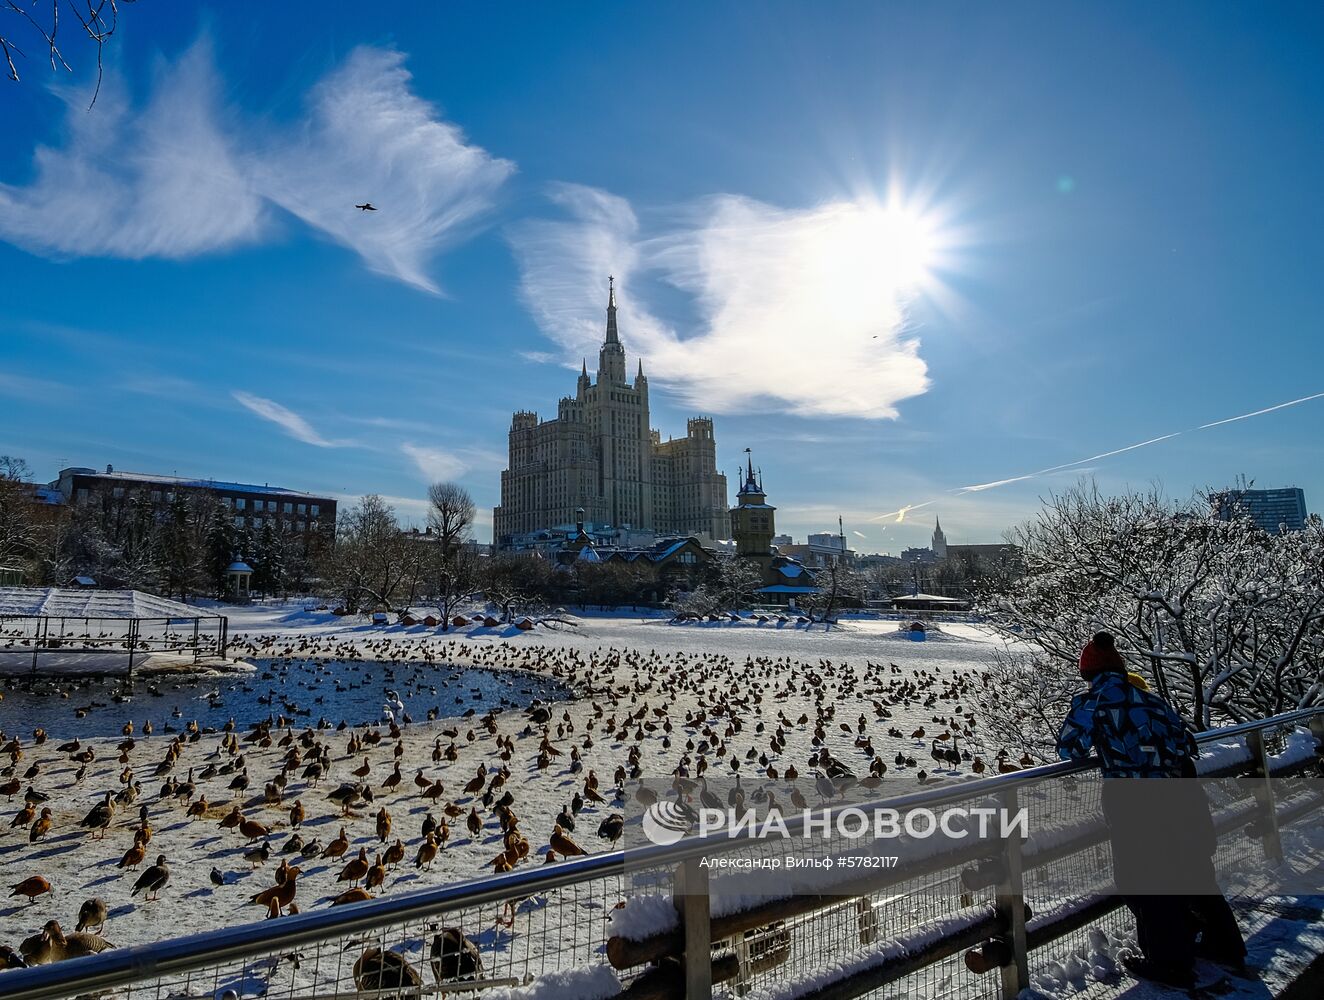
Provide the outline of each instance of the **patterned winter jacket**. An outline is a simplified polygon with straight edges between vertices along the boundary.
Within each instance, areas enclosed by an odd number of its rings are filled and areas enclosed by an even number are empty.
[[[1075,696],[1057,739],[1058,752],[1063,759],[1085,759],[1095,752],[1100,757],[1104,777],[1174,777],[1182,774],[1183,764],[1198,756],[1198,749],[1193,736],[1173,709],[1161,698],[1131,684],[1122,672],[1106,671],[1095,676],[1088,691]]]

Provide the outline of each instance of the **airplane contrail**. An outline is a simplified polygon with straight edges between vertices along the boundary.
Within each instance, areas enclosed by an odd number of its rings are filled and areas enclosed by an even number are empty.
[[[1254,411],[1202,424],[1184,431],[1173,432],[1081,459],[1049,467],[1033,472],[988,482],[949,489],[948,493],[962,494],[980,492],[1058,472],[1169,440],[1187,433],[1194,433],[1226,424],[1270,413],[1281,409],[1324,398],[1324,391]],[[910,511],[937,503],[936,498],[924,502],[906,505],[897,510],[874,516],[870,521],[878,521],[895,517],[895,523],[903,523],[906,514]]]
[[[1272,406],[1267,408],[1201,425],[1196,429],[1201,430],[1257,416],[1324,397],[1324,393],[1317,393],[1312,395]]]

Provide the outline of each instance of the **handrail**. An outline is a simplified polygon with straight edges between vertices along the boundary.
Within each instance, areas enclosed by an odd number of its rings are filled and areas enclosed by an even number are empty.
[[[60,963],[0,973],[0,991],[6,1000],[41,1000],[108,989],[152,977],[183,974],[222,962],[284,952],[335,935],[369,932],[386,925],[435,917],[451,911],[512,899],[605,877],[624,875],[626,866],[659,867],[747,846],[759,836],[746,833],[731,837],[687,837],[671,845],[655,845],[564,860],[552,865],[408,892],[332,909],[284,917],[274,926],[265,920],[106,952]],[[911,809],[975,795],[994,793],[1047,779],[1096,770],[1097,757],[1082,761],[1063,761],[878,800],[853,807]],[[1302,721],[1324,713],[1322,705],[1197,734],[1197,742],[1204,743]],[[788,832],[804,821],[803,815],[787,821]]]

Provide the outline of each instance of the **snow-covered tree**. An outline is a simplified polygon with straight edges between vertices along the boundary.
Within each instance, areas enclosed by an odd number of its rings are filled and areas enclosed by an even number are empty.
[[[1131,668],[1139,671],[1198,728],[1270,714],[1320,700],[1324,625],[1324,524],[1314,517],[1304,531],[1268,534],[1247,519],[1224,521],[1212,517],[1206,497],[1175,504],[1155,491],[1106,496],[1089,483],[1048,499],[1037,518],[1013,533],[1025,561],[1026,576],[980,600],[989,623],[1014,644],[987,682],[985,704],[992,727],[1033,728],[1035,706],[1045,707],[1080,687],[1075,672],[1080,648],[1101,628],[1113,633]]]
[[[26,563],[34,554],[37,547],[38,535],[32,508],[32,500],[26,485],[31,476],[28,466],[24,459],[0,454],[0,565],[6,566]]]
[[[253,543],[252,564],[253,571],[252,586],[266,597],[282,593],[285,588],[286,572],[285,537],[277,528],[273,518],[264,518]]]

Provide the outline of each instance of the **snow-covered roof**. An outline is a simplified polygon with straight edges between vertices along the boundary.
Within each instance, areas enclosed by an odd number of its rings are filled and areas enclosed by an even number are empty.
[[[0,615],[119,619],[188,619],[202,617],[221,617],[214,612],[134,590],[7,587],[0,587]]]
[[[772,505],[765,503],[741,503],[737,505],[737,509],[754,509],[775,510],[776,508]]]
[[[243,561],[235,561],[228,566],[226,572],[229,573],[253,573],[253,568]]]
[[[100,479],[125,481],[169,486],[173,485],[185,487],[200,488],[232,493],[253,493],[288,496],[294,498],[321,500],[330,499],[313,494],[274,486],[221,481],[192,477],[115,471],[107,472],[79,469],[79,474]]]
[[[922,593],[900,596],[893,599],[893,603],[910,602],[965,603],[959,600],[960,599]]]
[[[789,563],[788,564],[777,567],[777,572],[786,577],[790,578],[797,577],[803,574],[804,568],[801,564]]]
[[[795,586],[783,584],[776,584],[760,588],[758,592],[763,593],[794,593],[799,594],[818,593],[818,588],[810,586]]]

